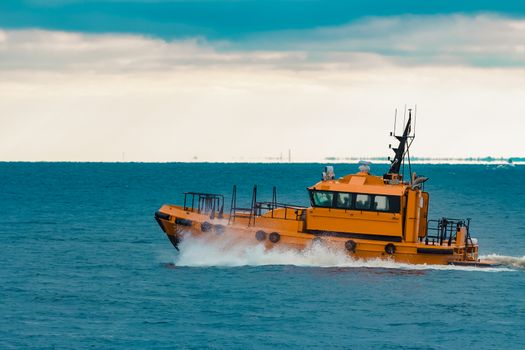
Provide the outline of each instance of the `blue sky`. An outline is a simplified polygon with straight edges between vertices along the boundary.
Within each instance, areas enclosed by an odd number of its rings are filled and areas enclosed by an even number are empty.
[[[325,157],[387,156],[394,110],[418,104],[418,136],[412,155],[424,157],[499,157],[524,156],[525,142],[525,5],[520,1],[391,1],[319,1],[315,0],[253,1],[36,0],[0,2],[0,160],[148,161],[264,161],[292,151],[295,161],[323,161]]]
[[[491,13],[514,17],[521,17],[525,15],[525,5],[522,1],[510,0],[491,1],[485,0],[448,1],[444,0],[409,1],[405,0],[381,0],[377,1],[363,0],[354,1],[342,0],[258,0],[202,0],[185,1],[153,0],[149,1],[137,0],[114,0],[98,1],[76,0],[10,0],[0,2],[0,26],[6,28],[43,28],[47,29],[99,33],[109,32],[138,33],[161,37],[167,39],[196,36],[204,36],[209,39],[234,39],[255,33],[295,29],[303,29],[342,25],[367,17],[399,16],[408,14],[423,15],[451,14],[455,13],[468,15],[484,13]]]

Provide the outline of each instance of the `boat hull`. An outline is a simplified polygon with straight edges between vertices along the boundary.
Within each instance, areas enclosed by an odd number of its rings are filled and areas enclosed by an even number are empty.
[[[281,219],[274,217],[259,217],[255,220],[249,217],[237,217],[231,220],[228,216],[220,217],[212,217],[208,214],[203,214],[185,210],[181,207],[172,205],[164,205],[155,215],[158,224],[167,235],[171,243],[177,248],[186,235],[214,240],[220,240],[226,237],[248,244],[264,244],[267,249],[272,249],[278,247],[285,247],[300,250],[307,248],[314,242],[319,242],[333,248],[346,250],[349,255],[356,259],[386,259],[403,263],[418,264],[474,266],[478,267],[491,266],[490,262],[484,262],[477,260],[477,245],[470,247],[467,254],[465,247],[461,247],[442,245],[431,245],[420,242],[413,243],[394,240],[390,237],[378,236],[373,239],[369,237],[363,238],[357,234],[349,233],[309,231],[304,229],[304,222],[299,220]]]

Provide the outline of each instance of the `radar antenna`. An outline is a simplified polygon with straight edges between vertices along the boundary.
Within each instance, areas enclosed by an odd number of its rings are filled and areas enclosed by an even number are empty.
[[[399,142],[398,148],[392,148],[395,154],[394,159],[391,160],[391,165],[388,174],[399,174],[406,154],[410,155],[409,154],[409,149],[415,137],[415,133],[412,133],[412,109],[408,109],[409,115],[402,136],[395,135],[395,128],[391,136],[394,136]],[[397,110],[396,113],[397,116]],[[410,164],[410,158],[409,160]]]

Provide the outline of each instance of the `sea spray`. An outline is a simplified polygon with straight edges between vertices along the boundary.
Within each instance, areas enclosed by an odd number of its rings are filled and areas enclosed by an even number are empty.
[[[225,237],[222,239],[210,240],[192,237],[185,238],[180,247],[180,253],[176,263],[179,266],[250,266],[273,265],[315,266],[322,267],[343,267],[348,266],[353,262],[344,252],[315,243],[304,250],[299,250],[291,248],[277,247],[267,250],[263,244],[252,244],[242,241],[238,241],[233,237]]]
[[[303,250],[277,246],[269,250],[262,244],[255,244],[245,241],[240,241],[232,236],[225,235],[218,239],[201,238],[187,235],[180,246],[180,253],[175,259],[175,264],[179,266],[196,267],[207,267],[211,266],[226,267],[279,265],[288,265],[308,267],[333,267],[356,268],[374,268],[416,270],[450,270],[496,272],[501,271],[513,271],[506,266],[515,266],[510,265],[494,268],[483,268],[463,266],[440,265],[414,264],[401,263],[386,259],[354,259],[343,250],[326,246],[319,242],[315,242]]]
[[[525,256],[519,257],[507,256],[495,254],[488,254],[490,255],[486,255],[479,257],[482,259],[486,259],[494,261],[502,265],[510,267],[517,268],[525,269]]]

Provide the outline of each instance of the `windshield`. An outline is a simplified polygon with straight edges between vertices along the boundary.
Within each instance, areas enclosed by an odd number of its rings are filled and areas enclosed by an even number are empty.
[[[312,197],[314,206],[323,207],[332,207],[333,205],[333,192],[321,191],[313,191],[313,193]]]
[[[399,213],[401,208],[401,196],[356,193],[342,192],[322,191],[310,190],[312,206],[317,207],[342,209],[349,210],[372,211],[380,212]]]

